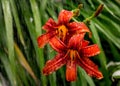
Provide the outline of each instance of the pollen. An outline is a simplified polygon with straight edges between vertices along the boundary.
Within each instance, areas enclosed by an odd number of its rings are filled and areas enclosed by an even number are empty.
[[[61,25],[57,30],[58,36],[62,41],[64,41],[68,33],[68,30],[65,25]]]

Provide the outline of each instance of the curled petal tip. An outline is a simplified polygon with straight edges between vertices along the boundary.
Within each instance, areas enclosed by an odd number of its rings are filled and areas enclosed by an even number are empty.
[[[103,79],[103,74],[100,72],[99,76],[96,78],[100,80],[101,79]]]
[[[96,73],[90,74],[87,75],[91,75],[89,76],[94,77],[100,80],[101,79],[103,78],[103,74],[99,71],[97,69]]]
[[[100,71],[96,70],[95,72],[97,73],[92,73],[88,72],[88,75],[92,77],[96,77],[95,78],[100,80],[101,79],[103,78],[103,75]]]
[[[39,48],[43,48],[45,44],[44,43],[42,40],[43,40],[41,36],[40,35],[37,39],[38,46]]]
[[[98,78],[99,80],[104,78],[102,77],[104,76]]]

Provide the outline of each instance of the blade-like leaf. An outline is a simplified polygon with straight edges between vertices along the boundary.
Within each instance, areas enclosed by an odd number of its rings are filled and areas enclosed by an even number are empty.
[[[42,69],[44,65],[44,58],[43,53],[43,49],[39,49],[38,47],[37,40],[37,34],[35,30],[35,26],[34,26],[33,22],[30,21],[31,16],[32,17],[31,13],[29,9],[29,6],[26,1],[23,0],[19,1],[20,5],[20,6],[22,9],[22,13],[24,17],[25,22],[27,26],[27,28],[29,32],[32,42],[34,46],[36,55],[36,59],[37,63],[40,68],[41,75],[40,79],[41,77],[41,82],[43,86],[46,86],[46,78],[42,73]]]
[[[48,58],[49,61],[50,59],[54,58],[55,55],[55,51],[52,52],[52,50],[50,46],[48,44],[46,52],[47,55],[46,55]],[[53,74],[49,75],[49,77],[50,85],[57,86],[56,83],[57,85],[56,81],[57,83],[56,78],[56,73],[54,72]],[[53,81],[53,79],[54,79],[54,80]]]
[[[106,37],[110,40],[120,49],[120,42],[119,38],[116,37],[107,29],[106,28],[103,24],[102,26],[102,22],[101,24],[100,22],[96,20],[95,23],[96,27],[105,35],[106,35]]]
[[[114,17],[119,20],[120,20],[120,18],[119,17],[115,15],[113,11],[111,11],[111,9],[105,4],[104,3],[102,0],[97,0],[99,3],[104,4],[104,8]]]
[[[20,24],[20,21],[18,16],[18,12],[16,8],[15,1],[14,0],[10,0],[11,7],[13,15],[17,29],[18,35],[22,44],[23,44],[24,47],[25,45],[25,44],[22,32],[21,30],[22,28]]]
[[[42,25],[41,27],[41,20],[40,22],[41,18],[41,15],[40,17],[38,6],[35,0],[30,0],[31,7],[33,15],[34,23],[35,21],[35,32],[36,30],[37,38],[41,33],[42,35],[42,28],[41,30]]]
[[[38,80],[34,73],[29,65],[29,64],[26,60],[24,56],[16,43],[14,43],[15,50],[17,54],[18,58],[18,59],[21,64],[27,71],[33,78],[35,80],[36,84],[39,84]]]
[[[5,55],[1,50],[0,55],[0,59],[3,64],[3,66],[7,75],[9,80],[12,86],[13,85],[14,86],[15,84],[15,82],[13,82],[14,78],[13,76],[14,76],[12,72],[12,70],[10,66],[11,66],[9,61],[8,60],[7,55]]]
[[[14,53],[14,45],[13,40],[14,42],[13,35],[13,26],[12,21],[13,23],[12,18],[10,6],[10,4],[9,0],[2,0],[2,5],[4,16],[5,25],[6,31],[6,38],[7,36],[6,40],[7,38],[7,43],[8,55],[10,62],[10,66],[12,70],[11,70],[13,77],[12,75],[12,80],[14,80],[10,83],[14,86],[17,85],[16,72],[15,62]]]
[[[89,85],[90,86],[95,86],[94,82],[93,81],[90,76],[88,76],[86,72],[80,67],[78,67],[79,73],[81,73],[84,78],[85,78]]]

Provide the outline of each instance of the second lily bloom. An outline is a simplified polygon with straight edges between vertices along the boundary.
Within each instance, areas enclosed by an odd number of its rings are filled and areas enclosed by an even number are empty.
[[[67,45],[66,45],[56,37],[55,37],[50,40],[50,44],[54,50],[56,50],[58,53],[53,59],[48,61],[45,66],[43,70],[43,74],[47,75],[53,72],[61,67],[66,64],[66,80],[68,81],[72,81],[76,80],[77,76],[77,65],[78,65],[84,69],[89,75],[97,78],[100,79],[103,77],[101,72],[98,69],[97,65],[94,64],[90,59],[91,56],[94,56],[100,53],[100,51],[97,44],[92,45],[88,46],[89,42],[85,40],[84,39],[84,34],[86,33],[81,33],[83,34],[78,34],[71,37]]]

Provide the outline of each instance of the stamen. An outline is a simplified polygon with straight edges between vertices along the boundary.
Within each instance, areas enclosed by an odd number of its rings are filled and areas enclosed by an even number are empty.
[[[58,31],[58,37],[63,41],[64,41],[68,32],[68,28],[67,30],[66,26],[62,25],[58,28],[57,33]]]
[[[63,58],[70,57],[71,62],[72,61],[76,60],[76,58],[80,58],[78,51],[70,49],[69,49]]]
[[[71,60],[75,60],[78,52],[75,50],[70,50],[70,58]]]
[[[74,54],[74,50],[70,50],[70,56],[71,60],[73,60]]]

